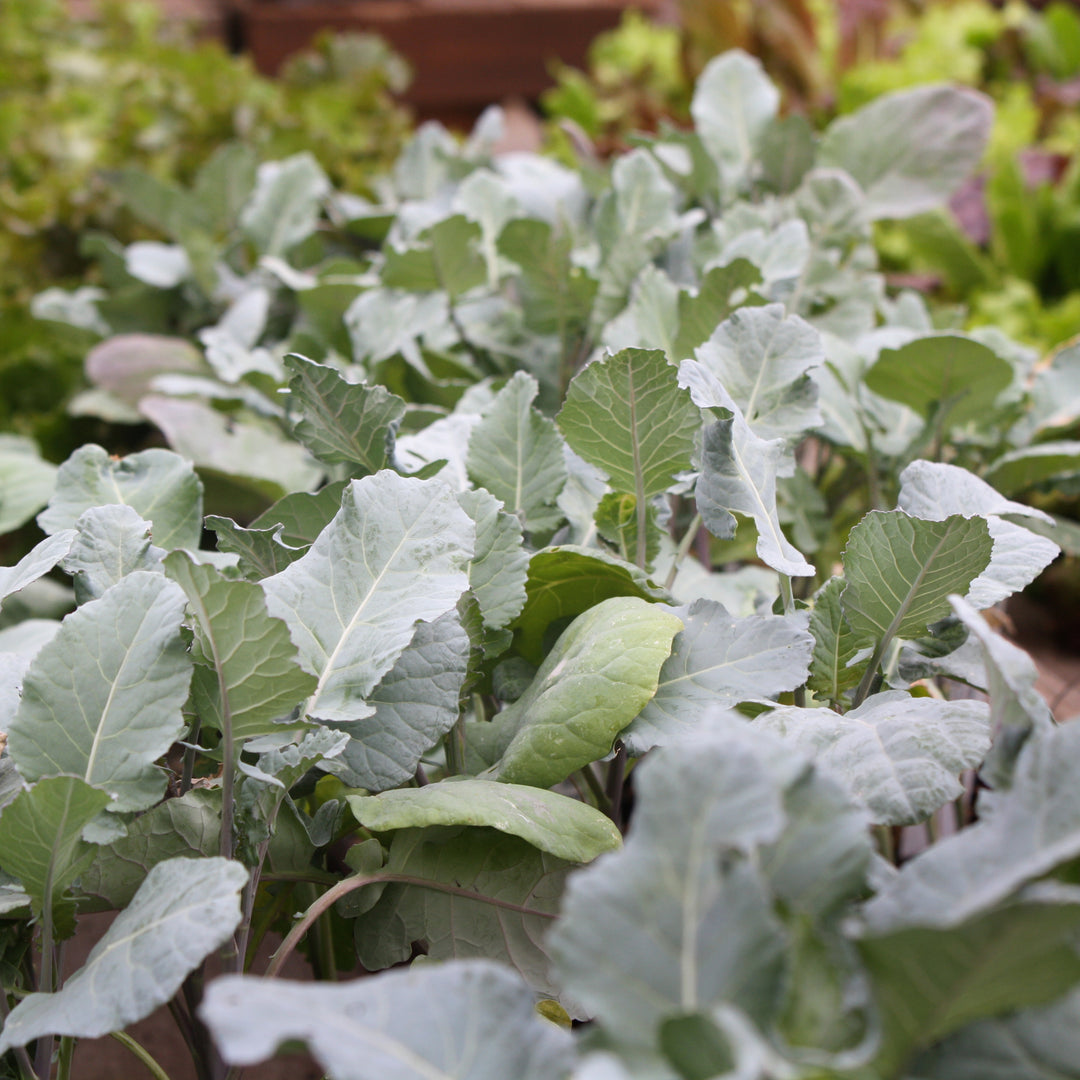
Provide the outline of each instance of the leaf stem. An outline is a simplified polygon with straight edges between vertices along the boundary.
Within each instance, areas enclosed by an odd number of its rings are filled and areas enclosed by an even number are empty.
[[[555,914],[487,896],[465,888],[410,875],[391,873],[381,873],[370,875],[346,878],[320,896],[309,906],[300,920],[292,929],[272,957],[266,971],[266,977],[275,977],[312,924],[337,901],[351,892],[371,884],[384,883],[410,884],[463,897],[503,909],[547,919],[556,919]]]
[[[665,588],[670,590],[673,586],[679,570],[686,558],[703,523],[702,515],[698,512],[694,517],[679,543],[672,566],[665,581]]]
[[[197,715],[188,738],[189,744],[185,750],[179,795],[184,795],[191,789],[192,785],[198,740],[201,728],[201,719]]]
[[[60,1040],[58,1060],[57,1080],[70,1080],[75,1042],[74,1036],[63,1036]]]
[[[137,1058],[141,1061],[156,1080],[170,1080],[169,1075],[149,1052],[139,1043],[124,1031],[115,1031],[110,1033],[111,1037],[123,1045]]]
[[[609,815],[619,829],[623,832],[624,826],[622,819],[622,808],[625,785],[627,752],[624,744],[619,742],[615,755],[609,766],[607,779],[606,792],[610,805]]]
[[[579,771],[597,802],[598,808],[608,816],[612,816],[611,801],[596,775],[591,764],[587,764]]]

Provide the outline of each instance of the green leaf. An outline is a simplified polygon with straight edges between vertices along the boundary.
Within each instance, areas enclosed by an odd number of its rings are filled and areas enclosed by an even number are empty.
[[[701,598],[690,605],[671,609],[683,621],[684,629],[675,637],[672,654],[663,664],[656,693],[622,735],[631,753],[638,756],[655,746],[673,742],[708,725],[710,713],[726,710],[744,701],[760,701],[797,688],[805,682],[812,644],[809,635],[790,619],[776,616],[733,617],[720,603]]]
[[[636,499],[634,495],[608,491],[602,498],[596,508],[594,519],[596,532],[616,550],[621,558],[633,562],[637,551],[637,541],[639,525]],[[659,556],[663,540],[667,534],[658,522],[657,506],[653,503],[647,503],[645,517],[645,568],[651,569]]]
[[[218,552],[238,555],[238,569],[246,577],[252,580],[260,580],[280,572],[303,555],[310,545],[306,543],[301,546],[291,546],[282,539],[284,527],[279,524],[263,529],[243,528],[230,518],[209,514],[205,519],[205,527],[216,534],[216,547]],[[335,501],[330,517],[339,505]]]
[[[618,597],[603,601],[576,618],[547,656],[526,693],[498,715],[497,721],[506,748],[496,768],[499,780],[547,788],[561,781],[576,769],[606,755],[619,732],[627,726],[656,692],[661,667],[670,653],[674,636],[682,627],[681,619],[660,607],[633,597]]]
[[[95,1038],[124,1028],[146,1016],[173,997],[185,978],[206,956],[229,939],[240,920],[240,891],[247,879],[247,871],[238,863],[216,858],[194,860],[181,858],[158,864],[150,872],[129,907],[120,913],[89,955],[87,961],[55,994],[30,993],[13,1009],[0,1036],[0,1052],[47,1034]]]
[[[696,351],[696,360],[685,361],[679,368],[680,384],[689,387],[695,403],[702,408],[731,407],[731,402],[737,404],[751,430],[762,439],[786,438],[796,439],[823,422],[817,403],[818,388],[809,373],[825,361],[820,334],[799,316],[786,316],[782,304],[736,310]]]
[[[1020,525],[1002,519],[999,515],[1010,514],[1035,518],[1052,524],[1053,519],[1039,510],[1007,500],[988,484],[962,468],[942,463],[915,460],[900,474],[901,488],[897,503],[898,508],[914,516],[941,521],[950,514],[985,517],[993,543],[992,557],[986,570],[972,583],[966,599],[979,610],[991,607],[1027,586],[1057,557],[1061,550],[1053,541],[1038,535]]]
[[[736,525],[734,511],[754,519],[758,531],[757,554],[770,567],[789,576],[812,576],[816,571],[789,542],[780,527],[776,499],[776,481],[779,464],[786,455],[783,440],[763,440],[752,431],[738,411],[706,428],[701,473],[696,488],[698,508],[709,531],[720,539],[734,536]]]
[[[0,567],[0,601],[18,592],[50,571],[67,556],[77,535],[74,530],[67,529],[57,533],[38,544],[13,567]]]
[[[778,111],[781,95],[763,70],[760,61],[738,50],[731,50],[710,61],[699,77],[691,106],[695,127],[707,149],[720,165],[724,181],[734,187],[747,178],[763,137]]]
[[[803,178],[814,165],[816,156],[816,143],[815,132],[806,118],[800,114],[792,113],[786,116],[774,118],[762,132],[758,142],[758,153],[764,186],[779,194],[788,194],[798,188]]]
[[[0,434],[0,535],[10,532],[30,519],[48,500],[54,489],[58,472],[57,467],[41,458],[36,445],[30,439],[8,434]]]
[[[283,544],[293,547],[308,548],[331,521],[341,508],[346,481],[340,481],[326,485],[314,493],[296,492],[283,497],[251,522],[251,529],[264,529],[279,525],[283,527],[277,539]]]
[[[1028,654],[991,629],[970,605],[958,597],[950,597],[952,607],[967,629],[980,643],[986,667],[991,711],[990,715],[993,746],[980,771],[980,778],[994,790],[1003,790],[1011,786],[1018,756],[1029,737],[1046,733],[1054,724],[1048,704],[1035,687],[1039,673],[1033,660]]]
[[[957,776],[962,772],[979,766],[989,746],[987,707],[981,702],[965,700],[947,701],[912,697],[902,690],[877,694],[842,717],[828,709],[781,707],[755,718],[754,725],[778,734],[831,772],[868,810],[874,824],[895,826],[919,823],[965,791]]]
[[[322,201],[331,191],[329,180],[311,154],[305,152],[277,162],[267,162],[260,165],[255,189],[240,215],[240,225],[260,255],[283,256],[293,247],[313,233],[318,221]]]
[[[993,108],[989,98],[968,89],[933,84],[884,96],[853,114],[836,119],[826,130],[818,147],[818,165],[842,168],[858,182],[866,196],[866,210],[872,219],[909,217],[943,204],[975,170],[981,160],[993,119]]]
[[[871,511],[851,530],[843,556],[846,584],[841,598],[847,620],[861,644],[868,645],[898,637],[922,637],[929,625],[950,613],[949,593],[964,594],[989,563],[993,547],[986,521],[981,517],[965,518],[955,514],[942,521],[929,521],[897,511]]]
[[[875,998],[883,1020],[883,1045],[874,1066],[881,1075],[901,1075],[900,1067],[915,1053],[970,1022],[1053,1000],[1080,982],[1080,960],[1073,945],[1080,920],[1080,889],[1049,881],[1031,885],[998,907],[973,913],[947,929],[914,925],[864,936],[859,942],[859,951],[873,981]]]
[[[468,779],[434,784],[421,788],[396,790],[369,797],[348,796],[347,800],[358,823],[375,832],[439,825],[487,826],[521,838],[540,850],[572,862],[589,862],[598,855],[621,847],[621,834],[610,819],[586,804],[551,791],[481,779]]]
[[[489,958],[511,965],[538,993],[555,998],[559,992],[549,973],[545,936],[558,909],[570,863],[540,851],[522,839],[485,828],[438,827],[398,831],[394,836],[387,864],[381,872],[406,875],[417,880],[408,884],[388,883],[377,901],[355,924],[356,953],[364,967],[373,972],[408,959],[414,942],[424,941],[433,960]],[[354,892],[339,904],[339,910],[348,915],[363,895]],[[424,886],[425,881],[450,886],[450,890]],[[488,902],[484,898],[515,905],[519,910]],[[478,898],[461,895],[461,889],[480,894]]]
[[[180,797],[167,799],[127,824],[126,835],[108,844],[96,846],[92,860],[80,873],[78,891],[82,895],[102,900],[112,909],[121,910],[128,906],[152,867],[163,861],[174,858],[200,859],[218,854],[219,846],[221,803],[221,791],[195,788]]]
[[[1070,441],[1058,441],[1021,448],[1002,455],[990,466],[985,475],[986,480],[999,490],[1007,494],[1016,494],[1047,482],[1075,477],[1080,471],[1080,442]]]
[[[22,702],[9,727],[9,752],[28,781],[60,774],[74,775],[114,796],[110,810],[141,810],[159,800],[166,777],[154,764],[185,728],[181,710],[187,699],[192,666],[180,633],[184,607],[183,591],[160,574],[137,571],[125,577],[97,600],[90,601],[66,618],[57,633],[36,655],[24,679]]]
[[[48,778],[21,790],[3,809],[0,815],[0,862],[5,872],[16,877],[30,897],[35,918],[41,919],[44,905],[51,905],[54,923],[64,938],[74,931],[74,905],[62,902],[65,892],[79,873],[93,857],[94,847],[82,840],[82,832],[101,812],[110,801],[107,793],[94,789],[76,777],[58,776]]]
[[[700,415],[687,392],[678,386],[676,370],[667,363],[662,352],[654,350],[626,349],[588,365],[571,383],[557,422],[572,449],[587,461],[605,471],[614,490],[634,495],[640,504],[672,487],[677,474],[690,468],[695,439],[700,428]]]
[[[839,703],[847,691],[855,688],[863,676],[865,665],[853,662],[860,649],[860,642],[845,617],[841,597],[845,584],[843,577],[831,577],[816,593],[810,619],[809,629],[814,641],[813,655],[807,687],[816,694],[832,702]]]
[[[883,349],[865,376],[866,387],[883,397],[907,405],[926,419],[932,419],[942,429],[971,422],[979,423],[995,415],[995,404],[998,398],[1014,381],[1013,367],[1007,361],[985,345],[966,337],[944,334],[916,339],[897,349]]]
[[[667,594],[651,583],[646,574],[631,564],[597,549],[563,545],[539,551],[530,558],[526,589],[527,597],[525,607],[513,624],[518,652],[537,665],[554,642],[556,631],[560,632],[573,618],[602,601],[613,597],[632,596],[647,600],[667,599]]]
[[[196,564],[187,552],[174,552],[165,559],[166,573],[184,589],[194,620],[195,634],[191,655],[197,663],[191,692],[201,720],[235,742],[282,731],[280,724],[313,691],[317,680],[299,667],[296,648],[283,621],[269,616],[263,590],[253,582],[226,579],[211,566]]]
[[[73,576],[76,599],[80,603],[101,597],[107,589],[135,570],[159,572],[164,550],[154,546],[150,540],[151,526],[130,506],[112,505],[88,509],[77,520],[77,536],[63,561],[64,569]]]
[[[456,610],[452,610],[435,621],[418,623],[410,643],[368,697],[372,715],[339,725],[351,738],[341,755],[323,765],[326,770],[340,776],[345,783],[372,791],[391,789],[414,775],[422,755],[453,727],[460,713],[460,696],[467,677],[472,644]]]
[[[740,306],[733,302],[733,296],[738,296],[761,282],[761,273],[749,259],[737,258],[722,266],[710,268],[702,277],[696,295],[681,291],[678,298],[678,334],[668,359],[679,361],[692,357],[697,347],[707,341],[718,327]]]
[[[481,227],[461,214],[455,214],[422,231],[414,244],[401,251],[392,247],[386,251],[381,278],[385,286],[416,292],[444,290],[453,300],[487,281],[487,268],[483,257],[476,247],[481,235]]]
[[[536,1016],[533,995],[514,975],[495,965],[478,961],[418,968],[339,984],[303,984],[241,976],[222,977],[211,984],[200,1012],[228,1063],[247,1066],[268,1058],[287,1040],[304,1040],[327,1073],[339,1080],[498,1080],[561,1080],[571,1068],[570,1034]]]
[[[498,252],[520,266],[520,301],[526,326],[537,334],[558,334],[564,353],[575,334],[580,334],[588,319],[597,290],[597,281],[582,268],[572,264],[573,237],[567,228],[557,229],[547,222],[529,218],[515,218],[507,223],[498,238]]]
[[[139,168],[129,167],[109,172],[110,184],[133,215],[143,223],[175,240],[181,239],[187,232],[207,226],[208,222],[204,212],[205,208],[195,197],[172,182],[160,179]]]
[[[285,368],[293,374],[288,389],[301,414],[294,423],[293,433],[319,460],[329,464],[344,463],[350,466],[355,474],[364,475],[376,472],[386,466],[392,435],[405,413],[405,402],[382,387],[349,383],[336,369],[291,354],[284,359]]]
[[[491,629],[501,629],[519,615],[525,603],[529,558],[523,547],[522,526],[516,517],[503,511],[494,497],[482,490],[459,492],[458,502],[474,521],[477,529],[476,551],[469,569],[470,589],[477,599],[485,626]]]
[[[467,462],[468,473],[473,482],[501,500],[507,512],[516,515],[524,528],[532,530],[548,527],[556,523],[560,515],[552,506],[566,481],[567,474],[562,454],[562,440],[553,422],[531,406],[538,392],[538,382],[530,375],[518,371],[499,393],[469,436]]]
[[[374,714],[374,706],[366,700],[412,639],[416,622],[435,620],[453,608],[468,585],[466,571],[475,543],[475,526],[457,504],[451,491],[438,481],[414,481],[385,471],[351,483],[346,490],[341,509],[303,557],[263,583],[269,612],[287,623],[303,667],[318,678],[317,685],[305,709],[308,715],[326,721],[352,721]]]
[[[275,423],[258,417],[238,420],[198,401],[151,395],[141,401],[140,408],[145,417],[161,430],[172,447],[202,469],[210,470],[252,489],[268,501],[294,491],[303,491],[315,486],[324,474],[301,445],[288,439]],[[198,543],[172,544],[195,550]],[[168,547],[154,531],[154,540],[159,546]]]
[[[74,527],[78,519],[87,509],[119,503],[132,507],[141,518],[151,522],[153,543],[166,550],[181,547],[197,550],[201,539],[202,485],[188,461],[169,451],[153,448],[116,460],[99,446],[89,444],[80,448],[60,467],[55,491],[47,507],[38,517],[39,526],[49,534]]]
[[[254,189],[256,181],[256,158],[254,150],[244,143],[236,141],[219,146],[196,174],[191,194],[207,217],[219,228],[231,227]]]

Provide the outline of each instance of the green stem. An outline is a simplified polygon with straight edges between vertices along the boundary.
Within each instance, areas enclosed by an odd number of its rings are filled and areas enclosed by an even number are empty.
[[[673,586],[679,570],[687,555],[703,522],[701,514],[697,512],[679,543],[673,563],[665,582],[665,588],[670,590]]]
[[[272,957],[266,972],[266,977],[275,977],[312,924],[337,901],[351,892],[371,884],[386,883],[410,884],[463,897],[503,909],[547,919],[556,919],[555,914],[491,897],[457,886],[409,875],[390,873],[380,873],[371,875],[346,878],[320,896],[309,906],[300,920],[292,929]]]
[[[587,764],[579,772],[597,802],[597,807],[608,816],[612,816],[612,806],[607,794],[596,775],[591,765]]]
[[[779,577],[780,589],[785,615],[793,616],[796,612],[793,588],[790,576],[780,572]],[[804,708],[806,701],[804,687],[800,686],[794,692],[793,698],[795,707]]]
[[[197,751],[196,747],[201,729],[201,718],[196,718],[189,736],[189,745],[185,750],[180,788],[181,797],[190,790],[192,785],[194,768]]]
[[[45,885],[41,931],[41,968],[38,989],[40,993],[52,993],[54,986],[54,958],[52,892],[52,866],[50,866]],[[51,1077],[54,1037],[50,1034],[39,1037],[34,1060],[34,1070],[38,1077]]]
[[[63,1036],[60,1040],[60,1045],[58,1057],[58,1063],[57,1080],[70,1080],[75,1043],[75,1039],[71,1036]]]
[[[127,1033],[120,1031],[110,1032],[111,1037],[127,1048],[148,1070],[156,1080],[170,1080],[169,1075],[147,1050]]]
[[[618,828],[623,832],[622,811],[623,797],[625,786],[627,753],[624,744],[620,742],[614,757],[609,766],[606,789],[606,793],[610,804],[610,816]]]
[[[444,738],[446,769],[448,775],[459,775],[464,772],[464,717],[459,715],[454,725]],[[478,711],[482,706],[477,703]]]

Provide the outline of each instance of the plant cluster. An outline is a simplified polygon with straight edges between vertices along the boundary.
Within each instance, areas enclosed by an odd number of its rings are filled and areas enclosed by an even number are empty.
[[[81,279],[104,242],[99,233],[127,242],[146,234],[141,221],[126,211],[109,170],[141,170],[167,186],[190,184],[197,166],[225,141],[241,140],[259,160],[276,159],[303,149],[313,150],[336,182],[360,191],[396,157],[409,125],[407,113],[392,97],[409,79],[404,63],[376,38],[329,37],[313,52],[298,57],[276,82],[257,76],[248,60],[229,55],[215,42],[194,43],[178,26],[164,31],[156,4],[106,2],[98,22],[72,20],[63,0],[7,0],[0,8],[0,317],[4,322],[5,353],[0,360],[0,427],[40,435],[64,457],[72,448],[57,410],[78,387],[79,367],[88,342],[84,334],[61,331],[32,319],[24,305],[38,289]]]
[[[90,353],[80,412],[154,425],[168,444],[119,457],[87,444],[56,470],[25,439],[0,442],[0,533],[35,518],[46,537],[0,576],[0,712],[8,741],[0,762],[0,894],[5,1063],[11,1077],[70,1076],[73,1041],[115,1032],[167,1003],[203,1077],[232,1076],[290,1042],[305,1041],[332,1077],[575,1080],[774,1078],[897,1080],[1076,1073],[1080,727],[1054,725],[1026,655],[992,633],[980,614],[1031,581],[1057,554],[1050,515],[1017,498],[1078,475],[1076,348],[1044,365],[999,332],[936,328],[918,294],[889,295],[875,264],[872,224],[940,206],[980,160],[991,125],[991,104],[976,92],[930,86],[879,99],[823,132],[779,113],[779,93],[754,59],[734,51],[709,64],[692,97],[695,129],[645,140],[601,175],[528,154],[492,158],[493,115],[461,146],[434,124],[420,128],[371,202],[340,193],[307,154],[255,168],[243,148],[224,148],[193,181],[202,198],[128,177],[125,197],[158,216],[165,239],[109,247],[101,291],[48,295],[38,306],[109,336]],[[88,910],[120,912],[81,970],[64,971],[62,942]],[[901,859],[900,830],[923,822],[953,834]],[[294,949],[305,947],[319,981],[298,985],[275,977]],[[135,327],[139,311],[167,315],[199,342]],[[251,972],[258,942],[275,929],[286,937],[266,972]],[[206,958],[217,951],[229,973],[207,982]],[[942,692],[946,684],[987,691],[989,702]]]

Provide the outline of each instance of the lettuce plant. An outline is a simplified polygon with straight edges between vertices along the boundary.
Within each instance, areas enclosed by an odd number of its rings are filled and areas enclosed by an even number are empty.
[[[1046,440],[1055,377],[1001,335],[935,331],[917,297],[888,297],[873,264],[870,222],[920,212],[948,197],[981,155],[991,111],[978,94],[932,87],[885,99],[828,129],[819,143],[777,114],[778,94],[752,59],[732,53],[708,67],[694,95],[695,132],[663,134],[615,162],[607,179],[532,157],[490,159],[487,124],[463,147],[429,126],[409,145],[374,205],[340,195],[306,156],[261,169],[235,205],[243,265],[227,243],[199,268],[179,227],[172,243],[122,252],[125,274],[160,292],[231,299],[198,338],[112,337],[89,358],[96,391],[80,406],[153,421],[172,444],[118,457],[89,443],[53,470],[24,442],[0,443],[5,527],[35,518],[46,538],[1,574],[0,701],[7,741],[0,767],[0,890],[6,1018],[0,1040],[12,1076],[70,1075],[72,1041],[114,1032],[168,1003],[202,1077],[233,1076],[291,1042],[304,1041],[333,1078],[875,1078],[1074,1074],[1080,821],[1073,782],[1080,736],[1053,723],[1026,655],[992,633],[980,614],[1028,583],[1057,553],[1046,514],[1010,496],[1076,470],[1076,444]],[[83,911],[121,912],[81,970],[65,971],[61,946]],[[293,950],[304,947],[318,980],[297,985],[277,975]],[[945,836],[912,858],[896,842],[923,823]],[[346,275],[327,247],[351,234],[366,244]],[[205,514],[213,490],[243,495],[242,511]],[[270,931],[284,938],[266,971],[253,958]],[[67,298],[108,320],[107,297]]]

